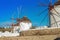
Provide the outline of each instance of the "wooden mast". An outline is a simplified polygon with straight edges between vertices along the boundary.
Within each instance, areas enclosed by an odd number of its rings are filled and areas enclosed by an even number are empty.
[[[19,8],[17,8],[18,13],[18,17],[16,18],[15,18],[12,16],[13,17],[11,18],[13,23],[13,20],[16,20],[16,24],[12,23],[11,27],[12,25],[12,33],[15,26],[19,26],[20,20],[21,9],[22,7]],[[14,14],[14,16],[15,16],[15,15]]]

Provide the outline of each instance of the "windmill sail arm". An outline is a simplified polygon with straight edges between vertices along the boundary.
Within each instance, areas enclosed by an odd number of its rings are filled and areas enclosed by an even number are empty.
[[[38,5],[40,6],[49,6],[47,5],[42,3],[40,4]]]
[[[51,25],[55,24],[55,22],[51,24]],[[56,21],[57,23],[60,22],[60,21]]]
[[[56,19],[55,19],[53,14],[50,15],[53,17],[53,18],[55,22],[57,27],[58,27],[58,25]]]
[[[42,15],[48,8],[46,8],[46,9],[42,11],[42,12],[37,15],[38,16]]]
[[[54,8],[53,10],[60,16],[60,15]]]
[[[45,15],[45,16],[40,23],[40,24],[44,21],[48,14]]]
[[[57,15],[53,13],[52,14],[60,18],[60,16]]]
[[[49,0],[50,4],[52,4],[52,0]]]
[[[44,6],[45,7],[49,5],[42,2],[38,1],[38,6]],[[46,1],[47,0],[45,0],[45,1]]]

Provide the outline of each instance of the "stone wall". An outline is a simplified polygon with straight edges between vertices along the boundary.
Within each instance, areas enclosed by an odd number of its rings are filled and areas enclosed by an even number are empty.
[[[57,28],[53,29],[41,29],[43,30],[39,29],[41,30],[35,30],[23,31],[20,33],[20,36],[31,36],[42,35],[53,35],[60,34],[60,28]]]

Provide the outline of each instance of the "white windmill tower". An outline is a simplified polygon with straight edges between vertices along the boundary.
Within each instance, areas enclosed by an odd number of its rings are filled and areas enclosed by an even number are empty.
[[[21,9],[17,8],[18,12],[18,18],[14,19],[16,18],[12,18],[12,19],[17,21],[16,24],[11,25],[13,26],[13,29],[16,33],[16,30],[22,31],[29,30],[32,26],[32,24],[29,19],[25,16],[22,18],[20,18],[21,14],[22,6],[19,8]]]
[[[39,12],[39,17],[42,13],[43,15],[43,12],[47,11],[48,8],[49,13],[48,11],[49,19],[49,25],[50,23],[49,27],[60,27],[60,0],[57,1],[59,2],[55,2],[53,6],[52,1],[53,0],[49,0],[49,4],[48,5],[44,4],[40,4],[40,6],[47,6],[47,8],[40,13]],[[41,24],[43,22],[47,15],[42,19]]]
[[[58,0],[59,1],[55,3],[54,6],[54,7],[51,11],[51,12],[53,15],[54,20],[51,20],[52,24],[51,27],[60,27],[60,1]],[[54,21],[55,19],[55,23]]]

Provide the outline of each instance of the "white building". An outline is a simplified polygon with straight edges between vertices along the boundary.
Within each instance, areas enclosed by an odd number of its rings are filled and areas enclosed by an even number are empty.
[[[32,24],[30,20],[25,16],[24,17],[20,19],[21,20],[16,23],[18,24],[13,25],[13,32],[19,32],[29,30],[32,26]]]
[[[51,24],[51,27],[60,27],[60,1],[59,1],[55,3],[54,7],[51,11],[52,15],[50,15],[50,19],[52,20],[50,20]]]

